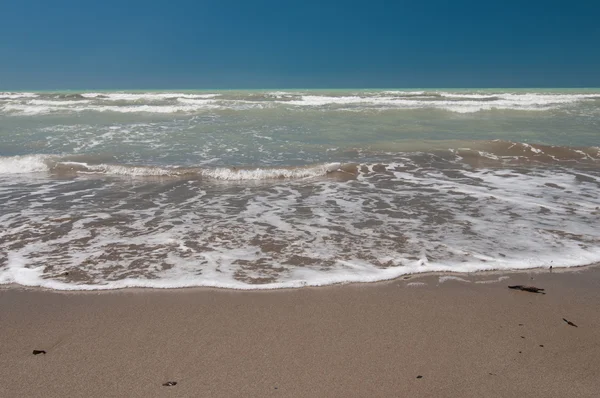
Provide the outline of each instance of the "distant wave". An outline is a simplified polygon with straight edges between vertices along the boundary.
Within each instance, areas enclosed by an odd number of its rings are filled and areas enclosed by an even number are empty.
[[[88,104],[92,101],[83,99],[81,100],[51,100],[33,99],[27,103],[33,105],[50,106],[48,107],[57,106],[71,106],[71,105],[75,106],[84,104]]]
[[[108,101],[138,101],[142,100],[149,101],[153,101],[169,99],[177,99],[181,98],[188,99],[205,99],[217,97],[221,94],[197,94],[175,93],[82,93],[81,95],[85,98],[90,98]]]
[[[385,108],[409,109],[432,108],[445,110],[460,113],[471,113],[484,110],[501,109],[510,109],[531,111],[536,110],[548,110],[557,106],[587,100],[600,99],[600,94],[540,94],[536,93],[518,94],[507,93],[503,94],[460,94],[441,92],[429,94],[413,93],[407,96],[402,95],[392,96],[341,96],[337,97],[310,95],[303,96],[301,100],[286,102],[294,105],[315,107],[331,105],[352,105],[361,104],[367,106],[377,106]]]
[[[582,102],[600,100],[600,93],[494,92],[401,91],[354,92],[332,93],[310,92],[274,92],[167,93],[75,93],[67,94],[45,93],[0,93],[0,113],[29,116],[42,115],[54,113],[95,112],[175,114],[179,113],[192,114],[205,111],[220,110],[239,110],[273,108],[281,108],[294,110],[313,109],[322,109],[345,111],[434,109],[457,113],[470,113],[495,110],[546,111]]]
[[[20,99],[25,98],[34,98],[38,97],[38,94],[32,93],[18,93],[4,92],[0,92],[0,100]]]
[[[7,104],[2,109],[8,113],[26,115],[41,115],[55,113],[90,112],[138,113],[172,114],[181,113],[193,113],[199,110],[220,108],[209,103],[190,105],[143,105],[121,106],[103,106],[95,105],[73,106],[78,104],[74,101],[68,105],[62,104],[51,104],[47,102],[44,104]]]

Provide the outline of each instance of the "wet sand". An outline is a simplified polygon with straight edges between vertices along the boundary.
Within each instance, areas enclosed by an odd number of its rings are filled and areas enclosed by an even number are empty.
[[[468,282],[431,275],[387,282],[290,290],[244,292],[209,289],[159,290],[130,290],[96,293],[64,293],[8,287],[0,291],[0,396],[56,397],[73,396],[104,397],[198,396],[207,397],[321,396],[495,397],[596,397],[600,391],[600,268],[588,268],[570,272],[531,272],[458,276]],[[510,290],[507,285],[530,284],[546,289],[546,295]],[[46,354],[32,355],[32,350],[46,350]],[[178,382],[172,387],[161,386],[168,381]],[[562,318],[573,322],[579,327],[569,326]],[[497,282],[500,276],[510,277]]]

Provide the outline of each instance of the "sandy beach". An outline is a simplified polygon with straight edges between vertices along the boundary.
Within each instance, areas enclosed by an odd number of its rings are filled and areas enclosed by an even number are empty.
[[[80,396],[99,397],[201,396],[228,397],[241,396],[414,397],[595,397],[600,390],[600,270],[596,267],[567,272],[536,271],[498,274],[457,275],[458,279],[439,275],[417,276],[387,282],[272,291],[237,291],[210,289],[154,290],[129,290],[95,293],[67,293],[10,287],[0,289],[0,397],[49,397]],[[517,283],[544,288],[547,294],[537,294],[507,289]],[[33,350],[45,350],[46,354],[32,355]],[[178,383],[172,386],[162,386],[169,381]],[[578,326],[569,326],[563,318]]]
[[[2,1],[0,84],[0,398],[298,397],[303,398],[600,398],[600,52],[598,48],[600,1],[561,2],[335,1],[77,1]]]

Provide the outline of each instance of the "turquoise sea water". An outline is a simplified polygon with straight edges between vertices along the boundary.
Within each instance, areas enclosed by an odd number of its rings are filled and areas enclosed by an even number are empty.
[[[272,288],[387,279],[413,272],[527,268],[553,265],[576,266],[600,260],[597,229],[599,200],[600,89],[429,89],[387,90],[126,91],[76,91],[0,94],[0,282],[43,286],[60,289],[87,289],[138,286],[160,287],[213,286],[240,288]]]

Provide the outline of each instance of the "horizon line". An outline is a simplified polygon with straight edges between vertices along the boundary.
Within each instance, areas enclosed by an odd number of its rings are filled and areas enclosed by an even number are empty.
[[[171,88],[64,88],[42,89],[4,89],[0,88],[0,92],[12,92],[16,93],[33,92],[54,92],[69,91],[73,92],[110,91],[255,91],[278,90],[300,91],[301,90],[320,91],[329,90],[390,90],[492,90],[496,89],[511,90],[543,90],[560,89],[585,90],[600,89],[600,86],[555,86],[557,87],[544,86],[510,87],[506,86],[492,87],[474,86],[472,87],[346,87],[342,88],[338,87],[322,87],[318,88],[314,87],[308,87],[304,88],[300,87],[234,88],[179,88],[175,87]]]

